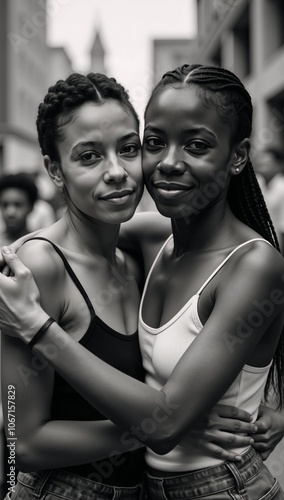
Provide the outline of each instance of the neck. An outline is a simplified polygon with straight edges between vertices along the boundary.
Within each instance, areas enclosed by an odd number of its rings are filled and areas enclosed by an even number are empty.
[[[201,213],[188,219],[172,219],[172,228],[174,243],[174,247],[173,256],[179,257],[188,252],[199,252],[229,247],[233,245],[232,236],[233,227],[240,222],[235,218],[227,204],[220,203],[213,206]]]
[[[116,250],[120,226],[120,224],[110,224],[95,220],[87,217],[83,214],[67,210],[62,220],[67,226],[68,239],[72,248],[81,253],[93,255],[98,255],[105,258],[109,263],[114,265],[116,262]]]

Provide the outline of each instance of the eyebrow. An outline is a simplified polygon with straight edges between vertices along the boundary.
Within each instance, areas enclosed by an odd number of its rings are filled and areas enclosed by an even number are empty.
[[[211,136],[212,138],[216,140],[216,138],[215,134],[205,127],[191,127],[193,128],[185,129],[182,132],[183,135],[188,135],[201,132],[206,133],[206,134]],[[157,127],[149,125],[147,125],[144,130],[145,132],[149,129],[154,132],[156,133],[165,134],[165,131]]]
[[[198,133],[204,133],[211,136],[212,138],[216,140],[216,138],[215,134],[205,127],[192,127],[194,128],[186,129],[183,132],[184,135],[192,134],[197,132]]]
[[[81,147],[93,147],[97,145],[101,145],[103,141],[99,141],[95,140],[93,141],[82,141],[78,143],[72,148],[71,153],[75,152]],[[138,134],[135,132],[131,132],[127,134],[119,138],[118,138],[117,142],[121,142],[126,140],[134,138],[138,138],[140,140],[139,134]]]
[[[163,133],[163,130],[162,130],[157,127],[151,125],[147,125],[146,127],[145,125],[144,132],[148,130],[149,128],[152,132],[153,131],[157,133]]]

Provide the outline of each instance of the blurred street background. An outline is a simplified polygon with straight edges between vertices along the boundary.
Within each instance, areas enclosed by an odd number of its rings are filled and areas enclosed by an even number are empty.
[[[36,184],[38,198],[26,217],[25,230],[46,227],[60,216],[61,208],[52,184],[45,173],[37,140],[35,124],[38,106],[51,84],[75,71],[86,73],[90,71],[101,72],[114,77],[126,87],[143,123],[143,111],[152,88],[165,72],[185,63],[212,63],[230,69],[239,76],[252,96],[254,108],[254,120],[251,157],[281,242],[284,234],[284,6],[283,0],[0,0],[0,179],[12,174],[25,173]],[[267,462],[268,467],[284,488],[284,441],[282,441]],[[0,483],[5,482],[4,438],[1,434]],[[2,210],[0,214],[0,233],[7,236],[8,226]],[[153,204],[145,193],[140,210],[153,209]]]

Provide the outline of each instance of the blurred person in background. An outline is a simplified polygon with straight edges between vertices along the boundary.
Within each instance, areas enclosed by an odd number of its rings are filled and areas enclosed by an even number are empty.
[[[9,244],[30,231],[30,227],[28,225],[28,218],[31,213],[38,198],[38,190],[33,180],[26,173],[18,173],[16,174],[9,174],[5,175],[0,178],[0,206],[4,223],[4,229],[0,237],[1,245]]]
[[[284,248],[284,152],[278,146],[270,146],[258,152],[255,161],[255,169],[257,176],[265,201],[276,231],[281,249],[283,254]]]

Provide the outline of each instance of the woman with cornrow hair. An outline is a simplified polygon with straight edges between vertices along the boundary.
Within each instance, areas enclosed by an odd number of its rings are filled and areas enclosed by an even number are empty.
[[[250,96],[238,78],[228,70],[202,65],[185,65],[166,74],[154,89],[146,108],[143,147],[143,172],[146,185],[160,213],[171,221],[172,232],[156,256],[146,280],[139,311],[139,338],[146,378],[145,383],[122,372],[76,342],[57,324],[49,319],[39,302],[39,294],[31,275],[12,252],[4,255],[14,274],[13,279],[1,276],[1,326],[8,335],[4,309],[19,337],[42,357],[92,405],[124,431],[123,441],[135,447],[146,443],[147,481],[147,500],[200,499],[284,499],[279,485],[262,462],[261,455],[247,443],[224,441],[224,448],[233,451],[239,460],[222,460],[213,450],[189,438],[189,433],[217,405],[233,405],[252,414],[255,422],[262,399],[272,386],[282,405],[283,401],[282,373],[283,291],[284,264],[270,218],[257,184],[249,158],[252,109]],[[147,214],[126,223],[121,242],[125,247],[131,232],[129,252],[138,247],[146,272],[152,259],[147,241],[157,242],[164,227],[161,219]],[[16,295],[22,296],[22,318],[19,322],[20,301]],[[25,285],[29,300],[23,298],[21,293]],[[51,348],[56,349],[56,355],[47,355]],[[13,300],[13,308],[6,303]]]

